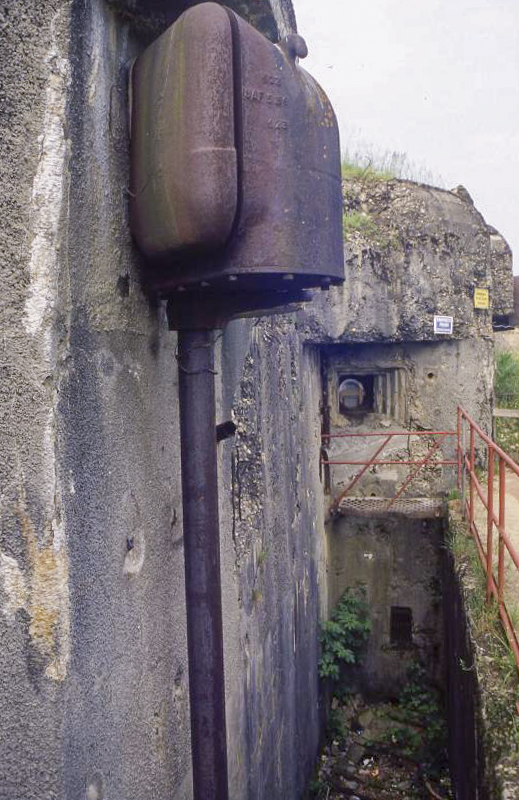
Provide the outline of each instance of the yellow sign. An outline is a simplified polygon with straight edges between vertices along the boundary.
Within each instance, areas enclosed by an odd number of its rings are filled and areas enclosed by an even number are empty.
[[[474,307],[481,309],[489,309],[489,290],[486,288],[474,288]]]

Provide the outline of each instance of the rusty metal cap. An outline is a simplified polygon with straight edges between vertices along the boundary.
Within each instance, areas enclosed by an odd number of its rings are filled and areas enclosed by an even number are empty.
[[[234,129],[233,84],[233,48],[229,15],[220,5],[208,2],[189,9],[137,59],[132,70],[131,153],[131,193],[130,210],[132,231],[140,248],[149,257],[193,251],[201,253],[222,245],[230,234],[237,209],[237,168]]]

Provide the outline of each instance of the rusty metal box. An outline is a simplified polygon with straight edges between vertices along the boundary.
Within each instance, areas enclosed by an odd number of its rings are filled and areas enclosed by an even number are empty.
[[[154,291],[171,296],[178,291],[219,293],[301,289],[343,281],[342,209],[339,136],[334,112],[324,92],[298,62],[307,50],[303,40],[294,34],[276,46],[230,10],[211,2],[191,7],[135,61],[131,80],[131,223],[134,237],[147,258],[144,279]]]

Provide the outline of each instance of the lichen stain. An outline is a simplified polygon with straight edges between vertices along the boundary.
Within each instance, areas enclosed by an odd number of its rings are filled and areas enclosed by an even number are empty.
[[[39,542],[34,525],[27,512],[24,493],[23,492],[16,506],[16,511],[27,548],[29,567],[29,585],[27,601],[24,606],[30,617],[29,633],[32,643],[43,658],[48,662],[45,671],[48,678],[60,681],[64,679],[69,656],[68,565],[64,546],[55,547],[56,521],[47,524],[43,543]]]

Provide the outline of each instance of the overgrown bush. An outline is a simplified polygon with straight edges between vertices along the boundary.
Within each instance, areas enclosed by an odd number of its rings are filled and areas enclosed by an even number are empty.
[[[319,675],[324,678],[329,678],[336,682],[340,681],[341,673],[341,667],[358,663],[361,661],[371,629],[371,624],[368,617],[368,609],[364,586],[354,590],[348,586],[333,611],[330,620],[321,624],[321,657],[319,663]]]

